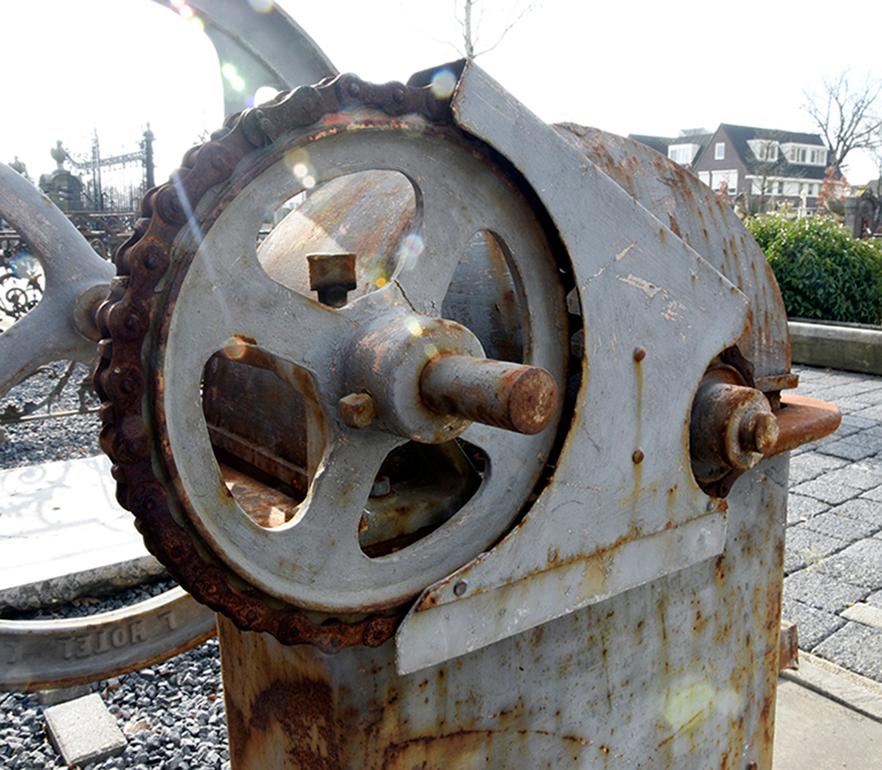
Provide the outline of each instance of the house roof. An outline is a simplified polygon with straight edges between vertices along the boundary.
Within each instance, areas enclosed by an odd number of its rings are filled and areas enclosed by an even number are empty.
[[[750,174],[780,177],[800,178],[822,180],[825,175],[825,167],[790,163],[780,151],[776,162],[757,160],[748,144],[748,140],[759,139],[775,141],[780,144],[793,143],[827,148],[820,135],[772,129],[724,124],[720,124],[718,131],[724,131]]]
[[[627,138],[640,142],[663,154],[667,154],[667,149],[670,143],[674,143],[672,139],[665,137],[646,135],[629,134]]]
[[[667,156],[668,149],[671,145],[688,144],[695,144],[699,146],[699,153],[705,147],[713,135],[709,133],[697,133],[674,137],[666,137],[647,135],[628,134],[628,138],[640,142]]]

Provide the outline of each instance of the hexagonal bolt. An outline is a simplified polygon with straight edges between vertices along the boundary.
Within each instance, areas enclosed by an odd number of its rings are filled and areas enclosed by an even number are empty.
[[[370,425],[376,414],[375,405],[372,397],[366,393],[351,393],[338,400],[338,413],[342,422],[350,428],[361,429]]]
[[[317,292],[319,302],[330,307],[339,308],[346,304],[348,292],[356,288],[356,254],[349,252],[338,253],[312,253],[307,255],[310,281],[310,289]]]
[[[427,363],[421,375],[420,392],[424,402],[431,410],[439,414],[456,416],[473,421],[525,434],[535,434],[547,427],[557,412],[558,394],[557,385],[549,372],[542,368],[462,355],[446,355]]]

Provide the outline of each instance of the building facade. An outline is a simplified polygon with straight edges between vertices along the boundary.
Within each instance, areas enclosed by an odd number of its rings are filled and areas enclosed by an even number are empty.
[[[829,153],[820,135],[721,123],[713,133],[687,132],[675,138],[634,135],[630,137],[663,153],[672,160],[691,169],[706,184],[718,192],[725,192],[732,198],[739,197],[747,202],[751,211],[770,210],[785,202],[808,211],[815,210],[825,175]]]

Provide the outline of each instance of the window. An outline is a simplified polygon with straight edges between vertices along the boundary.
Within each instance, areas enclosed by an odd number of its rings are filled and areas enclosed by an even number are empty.
[[[710,173],[707,171],[700,171],[698,175],[701,182],[709,186],[710,186]]]
[[[775,162],[778,158],[778,144],[775,140],[750,139],[748,144],[756,159],[762,161]]]
[[[738,182],[738,170],[722,170],[720,171],[713,171],[711,177],[711,188],[718,193],[725,182],[728,195],[736,195]]]
[[[725,142],[718,142],[715,144],[714,157],[715,160],[720,160],[725,159]]]
[[[810,154],[810,158],[809,162],[813,165],[817,165],[822,166],[826,165],[827,150],[823,148],[812,149]]]
[[[699,148],[698,144],[690,143],[683,144],[673,144],[668,147],[668,158],[681,165],[686,165],[691,164]]]

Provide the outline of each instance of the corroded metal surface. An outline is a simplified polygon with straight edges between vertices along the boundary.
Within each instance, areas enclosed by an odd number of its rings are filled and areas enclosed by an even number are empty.
[[[201,643],[215,633],[215,614],[178,587],[161,595],[122,609],[79,618],[52,620],[16,621],[0,620],[0,690],[40,690],[96,681],[140,669],[178,654]]]
[[[771,768],[775,687],[779,656],[780,574],[783,556],[783,513],[787,492],[787,458],[776,458],[745,474],[735,484],[729,498],[729,530],[720,556],[457,659],[405,676],[397,675],[392,644],[373,650],[347,650],[329,658],[305,647],[285,648],[266,635],[239,632],[224,620],[219,626],[233,770],[320,768],[324,770],[428,770],[626,768],[653,770],[746,769],[752,761],[763,770]]]
[[[836,431],[840,424],[842,415],[834,405],[819,400],[793,394],[782,395],[780,407],[776,414],[780,434],[771,453],[778,454],[789,451],[807,443],[818,440]]]
[[[121,499],[136,511],[147,543],[195,595],[234,617],[240,625],[268,630],[289,642],[309,641],[329,650],[351,643],[379,643],[396,623],[395,616],[383,615],[349,623],[328,621],[326,616],[310,626],[304,614],[284,604],[299,596],[298,606],[348,614],[393,606],[411,597],[433,578],[446,574],[498,536],[518,513],[517,500],[527,496],[544,464],[554,438],[524,436],[518,441],[471,429],[463,437],[486,452],[495,470],[486,484],[447,522],[402,550],[366,561],[362,552],[344,570],[329,561],[327,539],[336,537],[337,550],[345,556],[346,532],[319,531],[313,522],[330,521],[329,516],[308,515],[329,492],[309,494],[297,519],[293,540],[285,527],[240,528],[247,534],[242,542],[218,544],[226,535],[212,526],[228,529],[244,519],[236,514],[235,496],[214,495],[207,519],[204,508],[195,518],[189,502],[208,500],[200,486],[215,484],[210,465],[196,467],[189,457],[196,453],[175,448],[180,438],[192,443],[194,432],[180,410],[193,401],[180,389],[182,366],[156,365],[155,412],[143,411],[146,376],[134,365],[149,324],[156,324],[162,338],[183,335],[175,350],[189,349],[194,357],[202,350],[202,334],[220,327],[206,321],[201,303],[217,289],[217,273],[226,274],[225,253],[242,268],[235,291],[246,290],[254,300],[270,286],[241,261],[243,245],[215,234],[232,215],[238,199],[230,200],[260,173],[284,175],[284,185],[297,182],[288,165],[269,166],[279,157],[254,151],[299,124],[313,126],[301,134],[321,145],[345,147],[357,130],[373,131],[374,141],[382,140],[376,159],[343,160],[343,172],[408,162],[408,143],[446,141],[445,135],[424,122],[388,118],[355,110],[366,104],[396,115],[421,110],[437,120],[445,117],[444,102],[434,99],[430,87],[392,84],[379,88],[345,75],[335,81],[281,95],[272,105],[246,112],[212,143],[187,156],[193,167],[177,173],[173,182],[148,196],[145,212],[151,215],[120,254],[114,294],[98,316],[111,337],[96,376],[97,387],[108,400],[102,444],[115,460]],[[408,379],[402,375],[415,366],[414,389],[423,357],[445,352],[481,355],[481,347],[461,325],[413,313],[417,307],[438,311],[445,284],[437,270],[443,251],[437,237],[467,240],[480,226],[468,228],[472,216],[487,212],[487,204],[463,208],[466,227],[449,228],[436,212],[452,210],[421,180],[421,198],[435,202],[420,213],[426,256],[434,258],[435,279],[423,287],[413,260],[401,261],[388,287],[347,306],[337,316],[328,310],[314,315],[315,328],[310,327],[311,304],[294,304],[291,319],[247,307],[253,302],[220,293],[224,311],[238,316],[229,334],[244,317],[242,307],[252,314],[254,333],[268,341],[299,336],[294,345],[313,345],[302,361],[322,390],[334,390],[345,365],[357,393],[361,376],[384,371],[372,365],[357,368],[361,349],[369,356],[389,353],[388,375],[372,380],[379,424],[391,433],[433,443],[454,438],[466,425],[452,429],[448,419],[423,431],[423,419],[439,420],[427,408],[415,422],[407,411],[414,394],[406,393]],[[387,453],[402,441],[394,436],[381,442],[378,432],[366,431],[358,435],[331,435],[314,481],[314,488],[345,489],[351,500],[331,496],[325,503],[343,512],[356,505],[365,479],[370,489],[374,474]],[[527,296],[531,310],[533,348],[524,352],[551,371],[560,371],[563,340],[545,346],[539,333],[542,321],[554,333],[562,333],[566,323],[544,309],[541,299]],[[181,511],[154,480],[145,419],[169,431],[168,443],[160,447],[168,474],[183,502]],[[485,226],[501,231],[515,254],[526,254],[534,268],[545,247],[529,243],[513,224],[523,229],[530,210],[509,222],[496,213]],[[318,366],[318,353],[344,353],[341,343],[320,352],[321,338],[332,339],[348,326],[365,330],[350,359]],[[190,291],[188,300],[165,305],[174,314],[170,324],[151,293],[175,253],[185,255],[165,281],[175,296],[179,289]],[[237,159],[253,152],[251,176],[238,179],[226,199],[214,192],[203,201],[207,189],[227,179]],[[503,211],[517,200],[503,186],[505,181],[487,172],[482,183],[472,185],[475,201],[490,188]],[[367,345],[373,331],[356,313],[401,305],[401,309],[376,324],[376,345]],[[244,361],[257,356],[258,346],[252,337],[236,333],[234,342]],[[200,243],[185,224],[187,210],[203,210],[201,222],[206,238]],[[403,150],[397,151],[375,128],[404,129]],[[211,256],[210,292],[190,290],[202,280],[203,250]],[[293,295],[275,285],[270,301],[277,307],[291,306]],[[461,252],[454,239],[447,263],[448,282],[458,264]],[[202,560],[209,547],[221,553],[222,560],[207,566]],[[208,547],[196,551],[187,541],[197,531]],[[310,161],[318,167],[325,163],[319,150],[310,147]],[[406,166],[414,180],[425,179],[426,170]],[[491,503],[491,494],[507,494],[508,505]],[[475,153],[462,156],[483,174]],[[322,110],[345,108],[347,113],[322,117]],[[416,360],[410,354],[399,360],[396,351],[408,350],[414,345]],[[334,581],[347,590],[336,598],[331,588]],[[283,547],[285,560],[276,565],[274,552]],[[275,366],[274,373],[293,382],[292,375]],[[301,532],[325,539],[318,543],[299,537]],[[313,576],[299,588],[298,572]],[[294,616],[304,622],[293,631],[289,626]],[[273,572],[257,567],[266,558]],[[455,158],[456,143],[450,150],[437,149]],[[261,545],[248,544],[253,538],[264,538]],[[283,149],[296,149],[289,137]],[[188,268],[193,252],[197,248],[193,269]],[[191,465],[179,479],[182,463]],[[554,298],[554,286],[543,291]],[[278,530],[286,542],[270,534]],[[353,473],[363,477],[353,485]],[[263,591],[275,597],[265,601]],[[239,227],[237,238],[248,229]],[[216,351],[225,342],[217,339]],[[209,393],[215,385],[207,380]],[[336,520],[346,523],[339,512]],[[265,211],[262,203],[254,210]],[[562,291],[558,303],[563,308]]]

